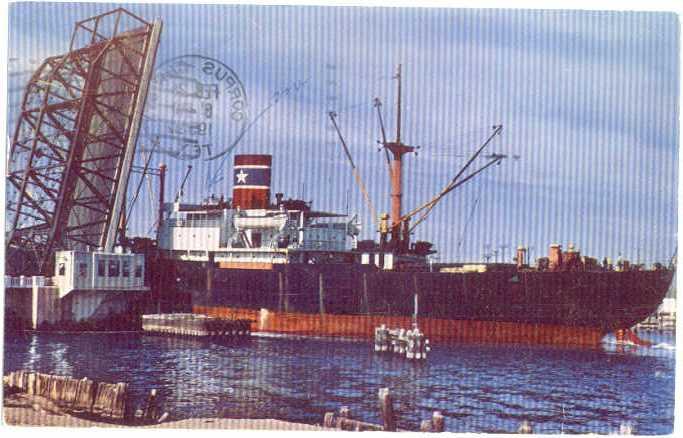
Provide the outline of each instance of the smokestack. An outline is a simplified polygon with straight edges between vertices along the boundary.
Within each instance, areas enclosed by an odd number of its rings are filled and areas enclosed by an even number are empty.
[[[248,209],[263,209],[268,208],[270,201],[271,167],[272,161],[272,155],[235,155],[234,164],[233,189],[233,208]]]

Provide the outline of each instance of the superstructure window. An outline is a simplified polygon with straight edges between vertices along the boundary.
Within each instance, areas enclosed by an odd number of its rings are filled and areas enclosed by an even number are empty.
[[[79,262],[79,276],[82,277],[87,277],[87,263],[85,263],[81,262],[80,264]]]
[[[121,275],[126,278],[128,278],[130,275],[130,261],[126,260],[123,260],[122,263],[122,270]]]
[[[97,267],[97,272],[98,276],[103,277],[106,275],[106,264],[105,260],[98,260]]]
[[[108,276],[111,277],[118,277],[120,273],[119,266],[119,261],[117,260],[109,260],[109,265]]]
[[[140,264],[136,264],[135,269],[135,277],[138,278],[142,277],[143,270],[143,266]]]
[[[60,276],[64,276],[65,274],[65,263],[61,262],[63,263],[59,263],[58,268],[58,275]]]

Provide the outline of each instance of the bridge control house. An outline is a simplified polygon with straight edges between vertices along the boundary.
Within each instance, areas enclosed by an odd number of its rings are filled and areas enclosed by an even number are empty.
[[[109,318],[126,313],[131,306],[145,298],[150,289],[145,284],[145,264],[144,255],[123,252],[121,249],[114,252],[58,251],[55,256],[55,268],[53,277],[36,276],[30,277],[5,277],[5,312],[13,319],[35,329],[46,323],[94,321]]]

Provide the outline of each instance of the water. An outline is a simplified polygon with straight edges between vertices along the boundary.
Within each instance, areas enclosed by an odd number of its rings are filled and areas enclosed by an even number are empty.
[[[412,363],[398,357],[375,354],[368,343],[356,342],[254,338],[233,346],[190,340],[172,339],[135,334],[25,334],[5,337],[4,372],[22,369],[114,382],[130,382],[135,400],[140,404],[151,387],[159,389],[165,408],[176,418],[203,417],[274,418],[309,423],[321,423],[325,412],[347,405],[356,419],[380,423],[376,391],[385,386],[392,390],[401,428],[417,430],[421,420],[429,418],[434,410],[443,411],[447,430],[462,432],[514,432],[522,420],[530,420],[536,433],[614,433],[624,421],[631,424],[637,434],[669,434],[673,431],[675,338],[656,334],[657,348],[636,347],[619,352],[609,338],[602,349],[570,349],[530,346],[452,345],[435,347],[426,363]]]

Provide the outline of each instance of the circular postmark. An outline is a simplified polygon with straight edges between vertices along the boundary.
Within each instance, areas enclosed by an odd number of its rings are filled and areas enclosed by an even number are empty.
[[[221,154],[238,140],[248,125],[248,106],[247,95],[243,84],[235,72],[221,61],[201,55],[183,55],[164,62],[157,67],[151,80],[147,100],[142,135],[152,141],[144,142],[141,148],[182,160],[210,159]]]

